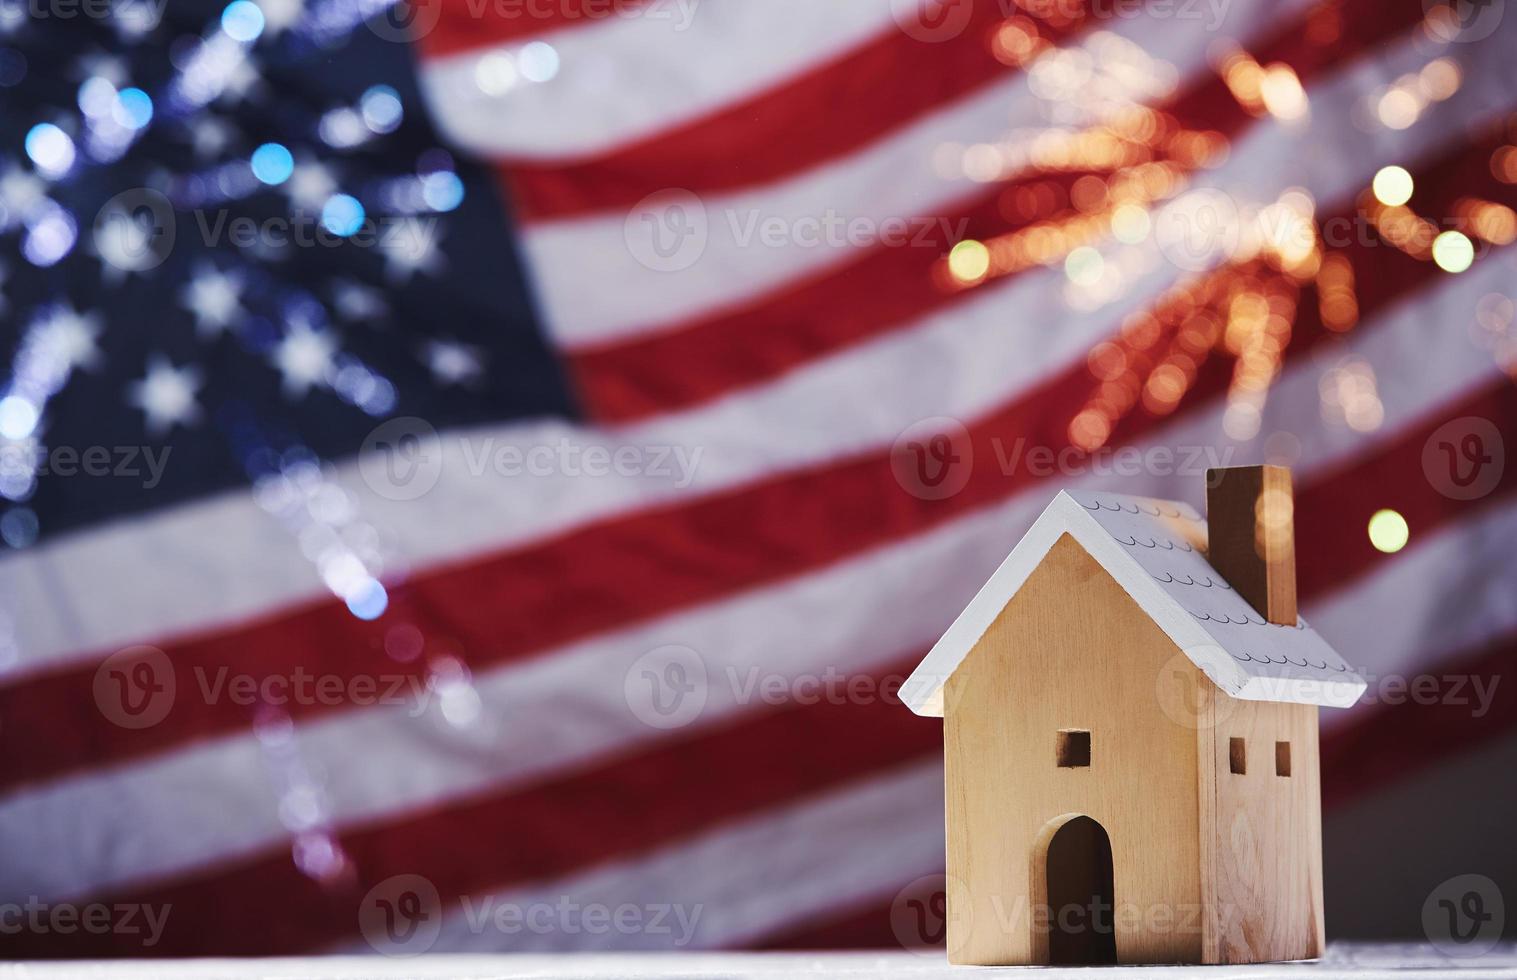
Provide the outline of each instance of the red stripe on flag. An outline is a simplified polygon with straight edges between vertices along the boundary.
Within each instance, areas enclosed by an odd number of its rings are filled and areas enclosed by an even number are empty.
[[[1006,17],[997,3],[975,3],[969,26],[952,40],[927,44],[895,30],[831,63],[725,109],[609,153],[585,160],[507,163],[501,169],[521,218],[528,221],[567,217],[593,211],[629,208],[649,194],[675,187],[703,194],[762,184],[813,167],[863,145],[1014,71],[991,53],[994,30]],[[1310,13],[1260,43],[1260,60],[1289,62],[1303,78],[1417,22],[1424,14],[1423,5],[1402,0],[1348,0],[1342,13],[1343,35],[1328,44],[1308,40],[1306,28]],[[1060,27],[1038,21],[1039,36],[1059,46],[1100,24],[1083,0],[1075,0]],[[1237,107],[1224,86],[1209,87],[1199,109],[1228,113]]]
[[[244,675],[258,681],[321,673],[347,680],[424,671],[385,660],[381,638],[388,625],[410,619],[429,635],[453,636],[475,669],[537,653],[560,644],[795,575],[937,526],[1005,498],[1039,481],[1024,471],[1007,476],[988,466],[974,470],[962,492],[943,500],[925,501],[901,490],[889,452],[873,452],[825,466],[782,475],[683,504],[607,519],[524,549],[433,570],[395,591],[391,611],[377,623],[359,623],[335,600],[281,612],[229,632],[181,638],[165,646],[182,684],[193,693],[194,676]],[[29,678],[0,691],[0,716],[32,739],[0,741],[0,788],[10,788],[85,768],[159,752],[195,738],[236,731],[250,724],[252,710],[209,698],[177,696],[167,717],[153,727],[127,732],[108,723],[96,705],[94,666]],[[996,459],[996,440],[1020,438],[1029,446],[1068,447],[1068,423],[1084,406],[1094,384],[1082,362],[1048,378],[969,428],[975,458]],[[1385,245],[1362,243],[1346,251],[1358,273],[1360,313],[1366,318],[1444,273]],[[1438,184],[1465,192],[1492,181],[1486,161],[1496,142],[1464,147],[1432,169]],[[1300,357],[1331,333],[1317,322],[1315,297],[1307,290],[1287,360]],[[1188,396],[1196,406],[1227,390],[1232,364],[1214,358],[1201,368]],[[1119,445],[1158,430],[1166,420],[1137,410],[1116,425],[1110,444]],[[286,706],[296,718],[333,709],[310,701]]]
[[[1415,697],[1398,687],[1394,703],[1356,709],[1355,721],[1324,736],[1321,742],[1321,775],[1324,810],[1345,806],[1382,787],[1483,744],[1508,735],[1517,727],[1517,694],[1498,683],[1517,659],[1517,636],[1507,635],[1428,671],[1439,680]],[[893,899],[887,898],[866,906],[849,908],[831,916],[772,934],[753,945],[757,948],[780,950],[891,948],[901,945],[892,921]],[[1473,689],[1478,682],[1491,696],[1483,711]]]
[[[547,32],[640,15],[649,7],[652,0],[495,0],[402,0],[411,6],[410,18],[416,25],[416,42],[424,58],[437,58],[485,47],[521,41]]]
[[[1298,589],[1304,594],[1322,594],[1342,587],[1354,577],[1367,575],[1395,557],[1375,549],[1367,532],[1371,517],[1381,509],[1394,509],[1407,519],[1415,542],[1420,536],[1500,502],[1517,491],[1517,466],[1505,465],[1486,496],[1468,501],[1445,495],[1423,469],[1430,441],[1443,425],[1463,418],[1490,421],[1501,433],[1517,432],[1517,387],[1504,380],[1453,405],[1441,407],[1436,415],[1398,432],[1394,444],[1376,449],[1373,455],[1345,462],[1341,467],[1314,476],[1312,492],[1299,501],[1296,511],[1296,540],[1301,558],[1297,572]],[[1444,460],[1435,446],[1432,459],[1441,464]],[[1436,469],[1431,477],[1443,479]]]
[[[865,45],[782,84],[683,125],[596,157],[577,161],[511,162],[500,167],[519,219],[527,223],[631,206],[647,195],[673,187],[705,194],[765,183],[813,167],[861,146],[1014,71],[991,54],[990,30],[1003,19],[996,3],[976,3],[967,29],[952,39],[938,43],[924,42],[894,28]],[[1076,31],[1043,26],[1053,43],[1060,43]]]
[[[188,879],[114,897],[109,900],[174,904],[191,910],[171,924],[172,934],[154,955],[204,952],[298,952],[355,932],[354,896],[391,874],[420,873],[431,879],[445,896],[458,896],[549,877],[621,855],[641,852],[739,814],[779,805],[852,778],[939,751],[940,726],[915,717],[892,696],[844,706],[825,702],[756,713],[625,758],[609,759],[578,774],[461,803],[452,803],[340,834],[341,843],[361,871],[358,885],[330,894],[295,870],[287,851],[279,849]],[[1334,472],[1301,487],[1299,511],[1315,522],[1345,489],[1363,494],[1389,471],[1420,473],[1421,429],[1387,446],[1349,470]],[[109,946],[109,937],[78,937],[82,948],[65,936],[30,936],[25,955],[122,955],[145,951]],[[458,842],[508,834],[534,845],[484,867]],[[1301,539],[1303,566],[1343,547],[1360,530],[1323,521],[1323,536]],[[263,919],[262,908],[280,908],[280,936],[248,935],[243,922]],[[1441,418],[1457,418],[1485,404],[1489,393],[1446,409]],[[1503,412],[1517,404],[1517,390],[1503,382]],[[1333,583],[1318,578],[1301,594],[1308,600]],[[915,665],[915,658],[876,675],[896,678]],[[1344,567],[1345,578],[1364,571]],[[1369,562],[1393,560],[1377,554]]]
[[[1002,209],[1018,188],[1040,183],[1066,190],[1083,172],[1009,182],[960,206],[958,211],[912,231],[910,247],[876,247],[864,250],[841,268],[800,280],[734,308],[646,336],[568,352],[569,364],[588,414],[606,422],[625,423],[661,413],[687,409],[779,375],[825,355],[910,324],[928,313],[976,298],[974,290],[947,289],[935,281],[933,270],[947,251],[962,238],[985,238],[1024,227],[1031,219],[1009,220]]]
[[[767,937],[749,947],[764,950],[815,950],[884,949],[903,946],[893,927],[894,898],[888,901],[849,909],[836,916],[806,922],[802,927],[786,930]],[[913,910],[906,908],[908,915],[915,916]],[[930,954],[941,958],[942,952]],[[903,889],[910,883],[902,882]]]
[[[183,956],[215,951],[220,955],[274,955],[307,951],[358,932],[359,902],[368,889],[393,874],[421,873],[437,887],[445,905],[505,883],[546,879],[591,864],[633,854],[659,842],[683,838],[758,809],[816,793],[940,750],[940,724],[915,716],[892,696],[867,703],[829,704],[773,710],[553,781],[340,834],[340,842],[356,873],[355,879],[330,889],[298,872],[287,850],[278,850],[209,875],[131,893],[130,902],[172,907],[158,946],[142,949],[139,936],[31,933],[10,937],[10,955],[20,957]],[[522,847],[487,847],[483,841],[523,841]],[[897,679],[915,664],[901,664]],[[868,739],[850,737],[867,730]]]
[[[862,250],[840,267],[787,285],[743,304],[634,339],[581,348],[570,353],[571,370],[590,413],[601,420],[623,422],[696,405],[775,376],[818,357],[909,324],[929,312],[971,298],[974,292],[947,289],[935,282],[932,269],[959,238],[984,238],[1009,232],[1031,222],[1005,217],[1018,188],[1042,184],[1067,189],[1083,172],[1047,176],[1025,175],[945,208],[929,240],[912,239],[911,247],[878,246]],[[1310,81],[1326,68],[1370,49],[1421,20],[1422,3],[1402,0],[1388,8],[1381,0],[1352,0],[1365,15],[1347,18],[1343,34],[1329,46],[1306,41],[1303,22],[1290,25],[1262,47],[1262,58],[1292,64],[1303,81]],[[1187,129],[1235,135],[1255,119],[1236,102],[1220,79],[1212,75],[1161,108]]]
[[[1437,679],[1423,687],[1416,677],[1404,679],[1414,685],[1403,694],[1398,686],[1393,696],[1372,686],[1369,693],[1387,701],[1361,710],[1361,719],[1323,739],[1321,760],[1324,807],[1345,805],[1367,792],[1439,762],[1455,751],[1478,745],[1509,734],[1517,725],[1517,696],[1512,685],[1499,683],[1517,662],[1517,635],[1507,635],[1429,669],[1425,676]],[[1476,683],[1491,696],[1483,711],[1477,695]]]

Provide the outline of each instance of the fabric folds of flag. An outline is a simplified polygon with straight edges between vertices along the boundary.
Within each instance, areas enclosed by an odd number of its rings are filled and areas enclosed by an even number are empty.
[[[417,82],[434,126],[499,191],[526,282],[511,315],[541,324],[496,338],[480,281],[518,275],[509,250],[443,276],[468,337],[393,336],[383,344],[429,350],[425,365],[447,406],[430,415],[401,383],[393,410],[352,423],[306,457],[47,537],[0,560],[17,653],[0,678],[0,900],[170,909],[157,935],[29,930],[5,940],[22,956],[162,955],[910,944],[891,906],[943,869],[940,728],[902,708],[893,690],[1061,486],[1198,500],[1205,466],[1270,458],[1293,465],[1304,614],[1363,675],[1493,677],[1517,645],[1517,475],[1502,464],[1502,435],[1516,432],[1517,96],[1508,62],[1517,22],[1415,0],[1309,0],[1193,6],[973,0],[641,0],[506,4],[440,0],[412,9]],[[1323,715],[1325,800],[1343,805],[1470,745],[1511,736],[1517,710],[1501,696],[1481,714],[1383,701]],[[381,605],[341,576],[367,573],[351,529],[362,525],[384,557]],[[414,938],[397,938],[381,914],[408,896],[432,912]],[[552,909],[541,928],[496,929],[497,908]],[[537,387],[499,395],[508,361]],[[359,564],[313,560],[336,542]],[[920,446],[941,448],[932,474],[918,468]],[[586,910],[631,911],[593,928]]]

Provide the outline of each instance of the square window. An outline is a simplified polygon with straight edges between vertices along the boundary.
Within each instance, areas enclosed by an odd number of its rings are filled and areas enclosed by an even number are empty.
[[[1058,730],[1056,747],[1057,763],[1058,767],[1086,767],[1090,766],[1091,750],[1090,732],[1086,730]]]
[[[1229,741],[1229,753],[1230,771],[1234,774],[1246,774],[1246,748],[1245,739],[1238,737],[1232,737]]]
[[[1277,776],[1289,777],[1291,773],[1291,762],[1290,743],[1286,741],[1276,741],[1275,746],[1275,769]]]

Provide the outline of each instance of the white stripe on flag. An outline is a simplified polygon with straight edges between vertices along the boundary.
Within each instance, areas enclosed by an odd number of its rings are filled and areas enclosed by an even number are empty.
[[[1330,603],[1313,610],[1311,623],[1370,684],[1366,699],[1380,699],[1393,688],[1381,686],[1387,678],[1434,674],[1449,657],[1466,653],[1493,639],[1517,632],[1517,570],[1511,556],[1517,553],[1517,508],[1503,504],[1428,536],[1414,528],[1407,552],[1336,594]],[[1351,710],[1321,712],[1322,729],[1329,732],[1356,719],[1370,704],[1365,701]],[[1468,687],[1463,695],[1474,700],[1480,692]]]
[[[363,517],[391,535],[396,562],[415,569],[546,538],[567,528],[884,446],[920,418],[943,415],[973,419],[1079,358],[1128,313],[1144,308],[1183,273],[1165,265],[1144,277],[1118,301],[1094,312],[1072,312],[1061,298],[1062,271],[1043,270],[979,289],[980,294],[904,329],[809,364],[767,384],[700,408],[604,433],[552,421],[444,434],[441,476],[423,501],[434,520],[416,522],[414,501],[386,499],[368,486],[353,461],[335,468],[335,481],[352,497]],[[244,492],[229,492],[208,500],[77,534],[0,560],[0,592],[29,613],[16,622],[21,658],[5,676],[97,659],[103,651],[243,620],[324,592],[313,568],[296,550],[263,546],[287,533]],[[1214,186],[1246,187],[1266,198],[1297,184],[1325,203],[1351,197],[1385,162],[1407,164],[1493,116],[1510,103],[1505,61],[1489,56],[1470,60],[1461,92],[1406,131],[1384,130],[1372,137],[1339,125],[1331,132],[1264,125],[1237,145],[1227,166],[1205,177]],[[672,475],[583,479],[561,472],[529,477],[501,475],[493,461],[557,447],[565,439],[571,445],[631,446],[648,459],[666,448],[701,454],[689,486],[682,485],[677,456],[668,457]],[[1349,67],[1315,93],[1316,117],[1347,114],[1363,91],[1422,56],[1405,49]],[[51,582],[71,581],[67,602],[57,600]],[[1495,255],[1466,275],[1487,275]]]
[[[962,177],[947,180],[934,169],[934,152],[944,145],[1004,141],[1011,133],[1046,130],[1048,106],[1031,92],[1027,75],[1018,75],[974,93],[852,154],[773,185],[705,197],[675,213],[657,204],[646,213],[637,209],[533,224],[523,231],[523,245],[549,328],[560,345],[573,348],[666,329],[680,321],[730,307],[795,280],[816,275],[852,257],[888,221],[936,220],[989,188]],[[1177,69],[1180,80],[1205,72],[1214,36],[1174,29],[1171,21],[1142,17],[1115,25],[1112,30]],[[1225,31],[1249,37],[1278,23],[1280,8],[1241,4],[1230,7]],[[656,226],[666,216],[695,231],[669,259],[656,254],[642,238],[647,218]],[[1063,124],[1091,123],[1118,110],[1105,101],[1081,120],[1065,120]],[[778,228],[777,244],[766,244],[767,228]],[[831,221],[835,231],[823,233],[822,221]]]
[[[574,158],[644,139],[769,87],[895,27],[890,4],[876,0],[762,0],[679,0],[649,4],[593,24],[582,24],[506,44],[425,60],[419,74],[433,116],[452,142],[486,158]],[[538,83],[522,80],[496,96],[480,86],[503,58],[515,60],[527,43],[548,44],[557,55],[557,74]]]
[[[765,706],[754,699],[742,700],[728,670],[745,683],[753,665],[788,677],[832,668],[843,674],[881,668],[926,647],[956,615],[1058,488],[1043,482],[999,504],[934,530],[778,584],[583,641],[475,676],[483,719],[503,719],[498,729],[451,730],[435,711],[411,718],[404,708],[365,709],[301,723],[297,741],[306,764],[327,775],[324,791],[335,824],[376,820],[430,803],[537,779],[666,736],[638,719],[628,707],[623,680],[635,659],[657,646],[676,643],[699,651],[714,682],[698,722],[675,736]],[[0,802],[0,836],[18,844],[0,882],[0,895],[73,896],[81,891],[179,872],[281,843],[288,837],[273,790],[244,776],[264,769],[259,741],[249,734],[200,742],[166,755],[21,791]],[[1301,443],[1298,483],[1359,456],[1465,393],[1502,377],[1484,353],[1467,344],[1428,343],[1445,335],[1442,325],[1467,315],[1475,300],[1511,277],[1494,262],[1449,279],[1347,338],[1342,355],[1357,357],[1384,377],[1385,426],[1371,435],[1312,424],[1296,430]],[[1304,358],[1285,372],[1266,408],[1263,432],[1290,427],[1318,409],[1317,390],[1325,365]],[[1194,499],[1198,474],[1129,476],[1070,474],[1056,484]],[[1214,401],[1137,447],[1229,446]],[[103,850],[77,846],[78,828],[67,816],[104,809],[134,829],[134,847]],[[1456,646],[1436,636],[1371,633],[1361,640],[1408,657]],[[169,824],[152,818],[171,799],[187,819]],[[1424,576],[1463,591],[1461,579],[1429,567]],[[1398,374],[1391,366],[1408,361],[1407,350],[1416,349],[1418,370]],[[921,577],[924,567],[956,569],[954,577]],[[383,767],[353,765],[356,757],[384,759]],[[1394,591],[1374,601],[1382,606],[1402,601]]]
[[[916,877],[941,872],[944,856],[942,766],[934,762],[907,766],[796,803],[767,810],[638,857],[520,889],[473,897],[448,911],[433,952],[577,952],[604,949],[651,950],[719,948],[743,945],[845,907],[889,895]],[[664,919],[671,932],[607,929],[593,935],[576,925],[576,914],[561,912],[566,906],[615,908],[630,905],[646,912],[652,906],[680,906]],[[488,911],[517,908],[545,925],[542,929],[501,930],[486,918]],[[368,945],[357,943],[338,951],[364,952]],[[686,938],[681,936],[681,921],[694,923]]]

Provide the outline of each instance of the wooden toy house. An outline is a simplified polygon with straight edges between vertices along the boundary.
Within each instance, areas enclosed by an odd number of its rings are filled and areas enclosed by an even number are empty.
[[[1296,614],[1290,473],[1274,466],[1214,470],[1207,476],[1210,526],[1187,504],[1097,492],[1061,492],[914,672],[901,693],[912,711],[945,719],[948,952],[953,963],[993,965],[1072,963],[1242,963],[1313,958],[1323,950],[1323,925],[1317,708],[1351,705],[1364,690],[1364,681]]]

